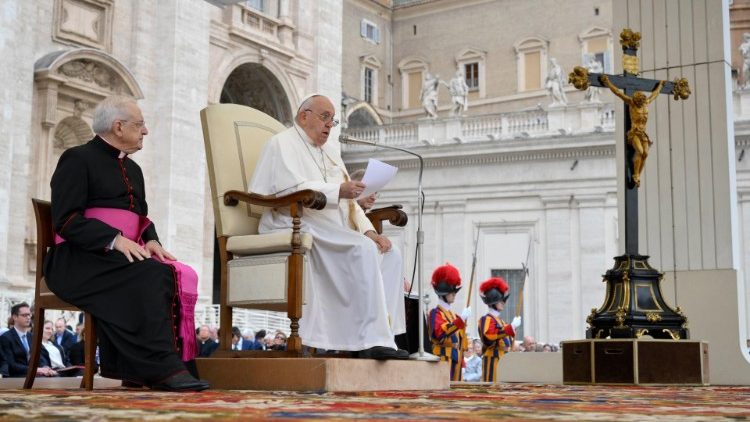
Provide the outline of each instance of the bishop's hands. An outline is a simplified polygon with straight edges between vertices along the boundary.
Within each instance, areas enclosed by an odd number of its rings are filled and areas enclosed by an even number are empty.
[[[358,197],[364,190],[366,186],[364,183],[357,181],[347,181],[349,182],[344,182],[340,185],[339,194],[339,198],[349,199],[353,199]]]
[[[150,240],[145,244],[145,248],[153,257],[154,255],[161,261],[176,261],[177,259],[171,254],[164,249],[158,241],[154,240]]]
[[[373,240],[376,244],[380,252],[383,253],[390,251],[392,246],[391,241],[385,236],[377,234],[375,231],[371,230],[365,233],[365,237],[366,236]]]
[[[115,240],[113,248],[125,255],[129,262],[133,263],[135,259],[142,261],[154,255],[162,261],[169,260],[176,260],[176,258],[166,251],[162,247],[157,241],[153,240],[148,242],[143,246],[119,234],[118,234]]]

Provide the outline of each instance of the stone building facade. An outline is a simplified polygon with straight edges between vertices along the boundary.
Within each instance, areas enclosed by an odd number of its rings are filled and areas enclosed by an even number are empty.
[[[476,246],[478,282],[496,273],[511,278],[516,292],[509,303],[508,318],[518,311],[523,315],[523,331],[549,343],[584,337],[586,315],[604,299],[603,273],[612,266],[612,258],[620,252],[622,227],[618,221],[614,112],[619,106],[609,91],[600,92],[600,102],[587,101],[585,94],[566,84],[567,104],[554,106],[545,85],[553,58],[565,73],[596,58],[607,73],[622,73],[614,67],[619,48],[619,28],[612,28],[612,1],[450,1],[446,0],[381,2],[349,0],[344,3],[345,23],[345,32],[361,30],[356,24],[378,24],[380,43],[369,40],[363,25],[359,38],[344,47],[344,91],[348,97],[349,135],[415,151],[425,157],[424,184],[425,280],[431,269],[447,260],[459,266],[467,283]],[[399,167],[398,177],[382,192],[381,202],[405,204],[413,220],[416,212],[417,162],[405,154],[358,146],[345,146],[345,159],[352,168],[365,167],[368,157],[380,158]],[[744,155],[750,106],[746,90],[735,89],[738,206],[742,230],[742,268],[749,263],[746,245],[750,242],[747,200],[748,169]],[[423,74],[429,71],[447,82],[458,68],[462,70],[470,87],[468,111],[459,116],[450,115],[451,99],[445,84],[440,87],[437,119],[427,119],[419,99]],[[738,48],[747,27],[748,1],[734,1],[730,7],[732,25],[731,44],[735,82],[741,75],[743,58]],[[413,226],[408,230],[390,230],[406,253],[406,268],[412,267],[416,237]],[[371,66],[377,73],[376,103],[356,94],[366,91],[365,75],[352,69]],[[476,318],[484,308],[475,290],[468,299],[464,288],[457,299],[459,309],[471,302]],[[651,262],[667,274],[677,269],[668,257],[658,257]],[[721,7],[723,2],[707,0],[702,7]],[[740,304],[750,306],[747,288]],[[742,274],[745,286],[750,282],[746,271]],[[363,124],[381,119],[383,125]],[[750,326],[747,313],[742,320]],[[523,277],[525,266],[530,276]]]

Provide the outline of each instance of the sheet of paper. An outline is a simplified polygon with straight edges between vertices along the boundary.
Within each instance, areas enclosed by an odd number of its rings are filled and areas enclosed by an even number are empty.
[[[395,176],[398,170],[398,168],[378,160],[370,158],[362,180],[366,187],[359,197],[355,199],[359,199],[370,195],[380,190],[390,182]]]

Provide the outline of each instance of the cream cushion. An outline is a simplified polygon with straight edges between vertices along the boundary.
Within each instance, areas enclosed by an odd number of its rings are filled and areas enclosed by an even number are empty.
[[[283,252],[291,253],[292,249],[291,243],[292,239],[292,229],[272,233],[255,235],[233,236],[227,239],[227,251],[237,256],[241,256],[276,253]],[[305,253],[310,250],[313,240],[312,234],[307,233],[301,233],[302,252]]]

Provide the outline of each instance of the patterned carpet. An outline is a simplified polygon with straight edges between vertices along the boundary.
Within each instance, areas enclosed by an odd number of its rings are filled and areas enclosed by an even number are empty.
[[[372,420],[380,419],[403,420],[466,420],[481,419],[504,420],[617,421],[661,421],[750,420],[750,387],[619,387],[507,384],[498,386],[462,385],[443,392],[387,392],[347,394],[339,393],[314,394],[276,392],[214,391],[184,394],[142,391],[127,391],[117,388],[85,393],[80,390],[0,390],[0,420],[175,420],[198,419],[222,420],[279,419]]]

